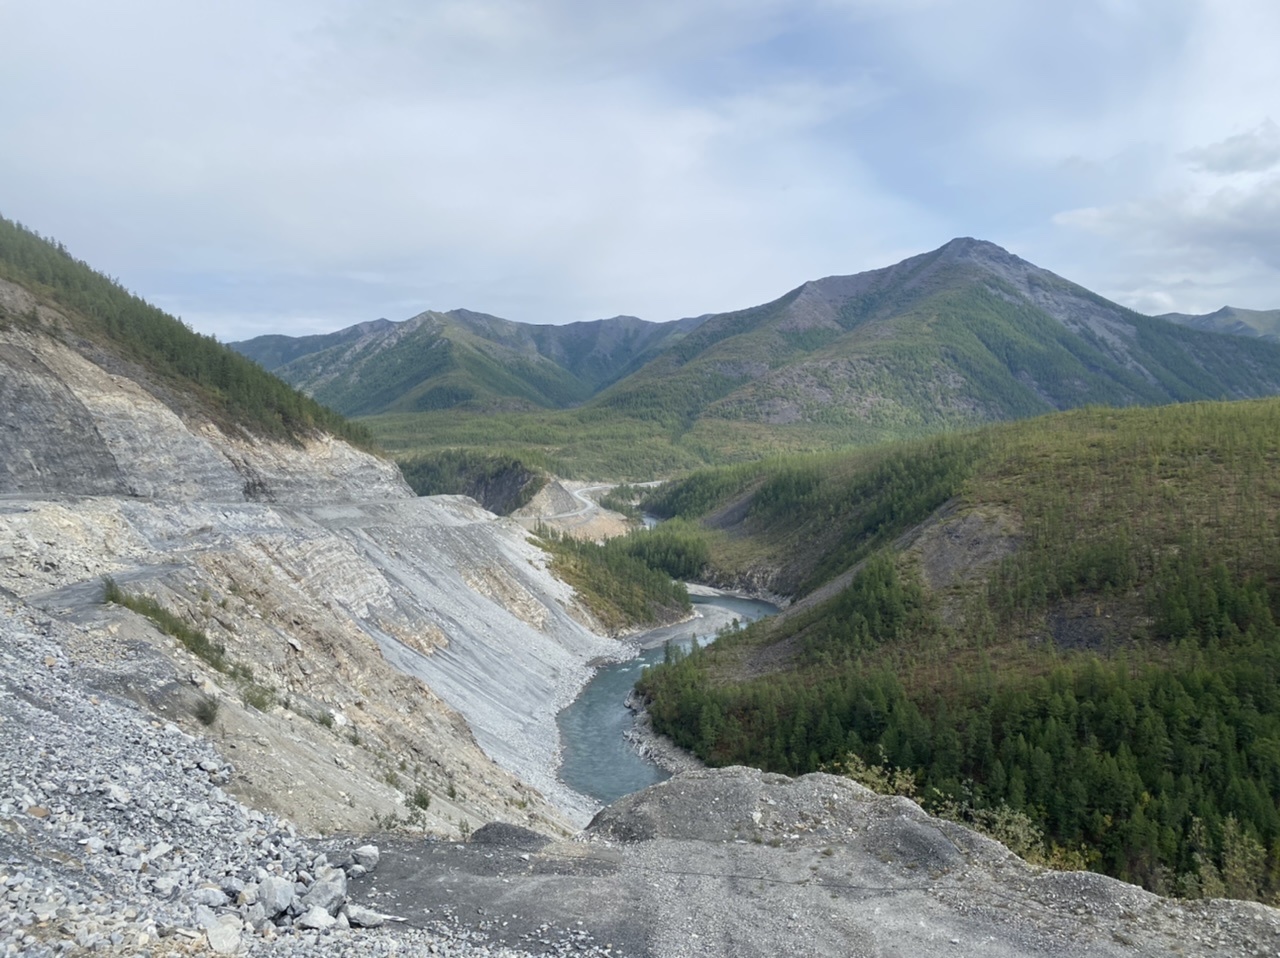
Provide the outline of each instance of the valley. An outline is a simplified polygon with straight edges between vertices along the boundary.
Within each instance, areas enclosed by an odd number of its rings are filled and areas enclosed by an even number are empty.
[[[986,244],[963,240],[884,272],[812,283],[766,307],[671,325],[603,321],[557,335],[463,312],[427,315],[409,329],[379,322],[300,345],[272,338],[270,355],[287,367],[313,356],[342,396],[341,357],[392,362],[395,336],[466,358],[404,401],[423,409],[479,375],[492,387],[447,410],[385,412],[409,433],[433,422],[441,432],[392,450],[429,457],[403,472],[374,445],[389,417],[352,424],[134,296],[51,243],[0,220],[0,886],[0,953],[335,955],[948,955],[1246,953],[1276,948],[1280,924],[1274,900],[1275,708],[1276,400],[1145,407],[1146,403],[1280,392],[1273,346],[1247,338],[1161,330]],[[561,775],[561,719],[597,669],[692,614],[686,587],[683,579],[779,600],[785,610],[649,672],[644,687],[654,725],[716,766],[682,773],[603,808]],[[668,522],[637,535],[596,502],[612,479],[681,478],[634,493]],[[955,363],[947,400],[920,412],[939,382],[901,373],[912,356]],[[983,759],[973,700],[985,701],[1005,791]],[[509,517],[458,494],[416,495],[406,480],[466,484]],[[988,816],[1006,806],[1053,844],[1027,845]],[[924,329],[956,331],[973,303],[970,349],[924,344]],[[977,424],[1107,399],[1134,409],[1093,408],[978,429]],[[1067,807],[1049,806],[1055,775],[1090,789]],[[1160,710],[1181,686],[1192,703],[1181,726]],[[858,784],[902,785],[907,775],[921,804]],[[996,833],[1034,863],[963,823]],[[1147,891],[1080,866],[1147,883]],[[384,365],[373,379],[402,387]]]
[[[1279,819],[1274,749],[1280,738],[1277,620],[1280,401],[1087,410],[871,451],[794,459],[696,474],[651,496],[647,508],[702,521],[720,582],[755,582],[801,598],[783,613],[645,676],[654,725],[713,765],[747,764],[789,774],[852,767],[867,781],[920,798],[930,809],[978,823],[987,816],[1023,817],[1042,843],[1042,860],[1072,861],[1168,893],[1270,898]]]

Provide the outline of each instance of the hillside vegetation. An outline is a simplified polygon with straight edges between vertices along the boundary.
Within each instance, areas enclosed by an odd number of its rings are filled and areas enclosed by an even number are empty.
[[[694,319],[658,324],[629,317],[556,325],[524,325],[470,310],[455,310],[445,313],[429,311],[397,324],[383,319],[324,335],[304,337],[264,336],[231,345],[316,398],[351,416],[389,412],[416,413],[458,408],[474,411],[558,409],[576,406],[635,369],[701,321]]]
[[[1177,313],[1163,314],[1158,318],[1200,330],[1266,339],[1275,342],[1280,342],[1280,309],[1266,310],[1256,310],[1226,306],[1209,314],[1183,314]]]
[[[372,446],[370,432],[302,394],[211,337],[201,335],[72,256],[63,246],[0,216],[0,277],[19,285],[69,318],[72,328],[61,330],[61,335],[74,337],[79,347],[105,350],[141,371],[137,378],[164,399],[211,416],[227,427],[242,426],[261,436],[297,441],[321,430],[366,448]],[[0,322],[40,326],[37,316],[0,315]]]
[[[552,569],[559,578],[571,584],[601,626],[610,631],[624,631],[676,622],[691,612],[691,602],[684,584],[675,579],[693,577],[699,574],[710,558],[704,542],[696,532],[677,524],[655,533],[635,532],[598,543],[562,535],[540,526],[534,540],[552,556]]]
[[[511,454],[535,453],[555,462],[556,473],[587,478],[647,479],[782,454],[869,445],[1096,404],[1124,406],[1257,397],[1280,393],[1280,343],[1200,331],[1130,311],[985,241],[961,239],[884,269],[811,281],[762,306],[700,318],[697,325],[665,339],[615,379],[577,380],[586,391],[554,400],[545,388],[520,400],[514,385],[498,389],[513,400],[504,406],[452,393],[433,407],[383,376],[370,380],[386,386],[386,397],[353,411],[378,414],[366,421],[382,442],[406,455],[441,446],[481,448],[495,443]],[[524,369],[525,359],[506,363],[490,348],[488,360],[504,367],[483,376],[497,385]],[[431,347],[431,362],[444,362],[440,347]]]
[[[527,460],[510,455],[469,450],[447,450],[423,454],[403,460],[399,463],[404,478],[419,496],[454,494],[470,496],[494,513],[506,515],[527,504],[547,483],[547,473]]]
[[[823,767],[875,769],[883,781],[906,781],[928,805],[1023,816],[1045,836],[1051,859],[1077,862],[1167,893],[1273,899],[1280,886],[1280,400],[1120,410],[1088,409],[858,454],[795,458],[702,473],[659,492],[647,507],[703,520],[715,568],[770,561],[794,594],[808,597],[774,620],[724,635],[713,646],[650,671],[643,681],[656,726],[715,765],[746,764],[793,774]]]

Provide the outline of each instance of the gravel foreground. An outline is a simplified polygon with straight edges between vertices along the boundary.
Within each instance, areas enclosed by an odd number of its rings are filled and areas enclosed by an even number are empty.
[[[230,954],[269,956],[670,956],[1049,956],[1280,955],[1280,911],[1245,902],[1173,902],[1094,874],[1046,872],[1023,863],[1001,846],[956,825],[930,818],[910,801],[875,795],[846,780],[818,774],[795,780],[741,768],[689,772],[607,807],[575,840],[554,841],[511,825],[487,825],[466,842],[306,839],[285,821],[242,806],[221,789],[236,772],[210,745],[132,704],[94,689],[63,652],[77,625],[41,615],[17,600],[0,597],[0,956]]]
[[[241,805],[221,790],[235,770],[207,743],[124,702],[87,687],[62,651],[73,625],[52,620],[15,601],[0,599],[0,955],[32,957],[102,953],[155,956],[212,952],[270,956],[368,956],[401,955],[498,956],[603,954],[581,932],[546,932],[549,947],[534,952],[491,945],[483,934],[460,924],[435,920],[429,927],[405,927],[349,899],[346,883],[377,867],[377,847],[354,841],[343,847],[305,839],[290,824]]]

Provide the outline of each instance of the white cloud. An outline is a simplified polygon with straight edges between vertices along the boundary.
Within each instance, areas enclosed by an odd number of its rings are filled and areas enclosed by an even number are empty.
[[[1225,174],[1266,171],[1280,163],[1280,127],[1268,117],[1264,122],[1254,129],[1243,133],[1235,134],[1220,141],[1201,148],[1185,151],[1181,156],[1190,162],[1193,169],[1214,174]]]
[[[6,147],[0,154],[0,210],[64,240],[73,251],[199,325],[231,338],[291,323],[294,332],[459,305],[532,321],[564,321],[630,312],[656,319],[760,303],[811,277],[878,266],[965,233],[1009,243],[1040,264],[1117,296],[1159,275],[1213,286],[1194,266],[1206,249],[1267,269],[1274,198],[1264,165],[1278,134],[1268,117],[1280,78],[1270,47],[1280,25],[1270,3],[1169,0],[1158,8],[1116,0],[1050,7],[1007,0],[662,0],[624,7],[573,0],[307,0],[174,4],[156,0],[45,0],[0,6],[0,35],[15,38],[0,61],[0,114],[6,117]],[[1119,278],[1136,245],[1145,259]],[[1163,257],[1188,272],[1154,270]]]

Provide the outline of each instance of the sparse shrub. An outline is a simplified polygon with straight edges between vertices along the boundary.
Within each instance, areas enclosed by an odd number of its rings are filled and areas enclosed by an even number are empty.
[[[415,787],[411,797],[411,803],[414,807],[424,811],[430,808],[431,796],[425,787],[419,785]]]
[[[911,770],[894,767],[888,763],[882,746],[880,752],[880,762],[875,764],[869,763],[853,752],[847,753],[842,759],[822,766],[822,771],[848,778],[878,793],[914,797],[916,790],[915,777]]]
[[[276,705],[276,692],[274,688],[263,684],[249,682],[242,689],[241,695],[244,703],[260,712],[266,713]]]
[[[205,726],[212,726],[219,715],[220,701],[214,696],[201,696],[194,709],[194,715]]]
[[[224,646],[212,642],[204,632],[190,625],[177,615],[160,605],[158,601],[148,596],[125,593],[112,578],[108,576],[103,578],[103,602],[121,605],[149,619],[163,632],[177,639],[184,647],[220,672],[235,674],[237,669],[241,669],[247,679],[253,675],[247,666],[233,666],[227,661]]]

